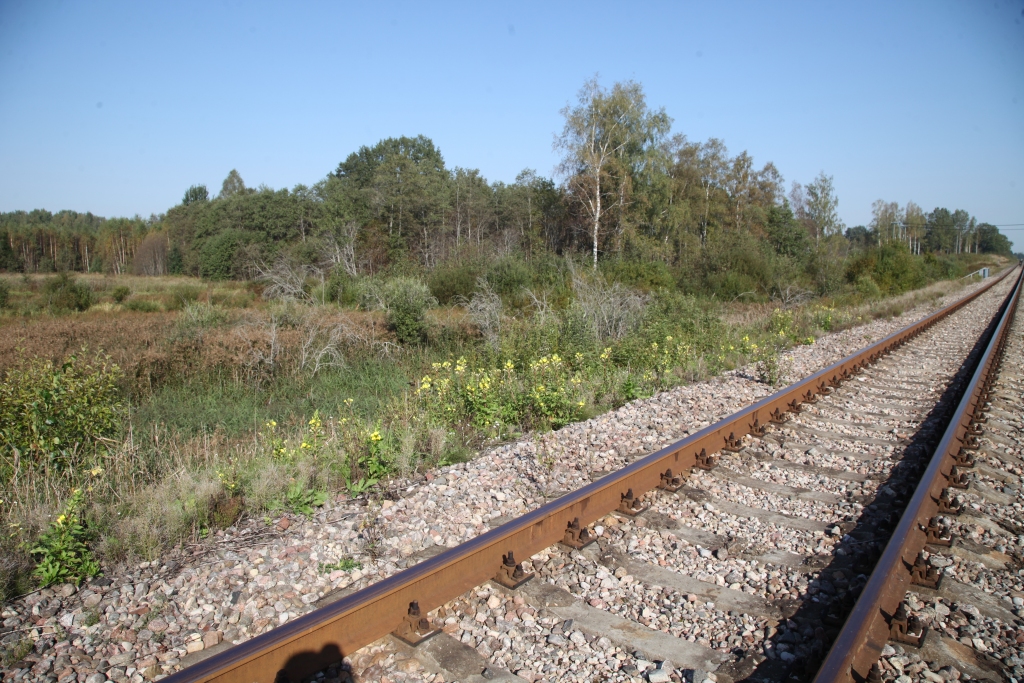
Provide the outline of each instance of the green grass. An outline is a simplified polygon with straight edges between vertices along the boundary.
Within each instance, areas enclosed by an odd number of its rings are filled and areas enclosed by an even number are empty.
[[[336,416],[343,401],[352,398],[352,412],[368,421],[379,416],[394,399],[408,389],[418,358],[398,362],[373,359],[359,359],[342,368],[330,369],[312,378],[282,377],[263,390],[257,390],[230,380],[192,379],[183,383],[166,385],[158,389],[134,410],[133,425],[139,433],[152,433],[154,426],[187,437],[219,430],[228,438],[244,436],[269,420],[274,420],[284,425],[299,425],[317,410],[326,415]]]

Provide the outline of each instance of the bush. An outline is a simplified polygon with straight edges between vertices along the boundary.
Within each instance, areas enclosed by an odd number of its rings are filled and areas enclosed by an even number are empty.
[[[600,275],[586,275],[578,271],[573,274],[574,305],[586,319],[599,340],[616,340],[624,337],[641,322],[649,297],[616,282],[609,285]]]
[[[10,304],[10,288],[7,282],[3,280],[0,280],[0,310],[8,308]]]
[[[426,309],[437,304],[437,300],[432,296],[428,287],[418,279],[406,277],[395,277],[382,283],[378,280],[366,280],[364,284],[361,298],[364,306],[371,309],[376,308],[385,310],[387,326],[403,344],[419,343],[424,340],[426,333]]]
[[[881,291],[877,283],[873,280],[871,276],[867,274],[863,274],[857,278],[855,285],[857,292],[866,298],[871,299],[879,298],[881,295]]]
[[[478,328],[485,341],[493,348],[497,349],[500,341],[502,314],[502,302],[499,296],[491,290],[486,280],[481,278],[479,282],[480,290],[473,294],[472,298],[465,302],[469,318]]]
[[[162,311],[160,304],[158,302],[146,299],[133,298],[128,300],[123,304],[126,309],[132,311],[146,313],[153,313]]]
[[[181,284],[173,287],[163,296],[163,300],[166,310],[180,310],[189,304],[198,300],[204,290],[197,285]]]
[[[485,276],[492,290],[508,302],[519,296],[524,288],[528,287],[532,281],[532,272],[522,256],[510,256],[499,259],[489,267]]]
[[[112,290],[112,296],[115,302],[120,304],[131,295],[131,289],[125,285],[119,285]]]
[[[463,262],[449,262],[435,268],[429,275],[428,284],[431,293],[441,305],[448,305],[461,299],[470,299],[475,291],[478,280],[482,276],[483,268],[479,263],[471,261]]]
[[[667,265],[661,261],[642,262],[633,260],[616,259],[601,262],[600,269],[609,281],[614,281],[649,292],[654,290],[674,288],[674,279]]]
[[[86,311],[92,304],[92,293],[88,286],[77,282],[69,273],[63,272],[44,283],[43,292],[47,305],[51,310],[66,311]]]
[[[920,259],[915,258],[904,244],[890,243],[878,249],[873,277],[883,291],[893,294],[901,293],[905,291],[923,286],[926,282],[921,266]]]
[[[336,267],[330,274],[326,283],[326,296],[327,300],[343,306],[354,306],[358,304],[358,296],[359,292],[357,280],[340,267]]]
[[[424,339],[426,331],[425,311],[427,307],[422,298],[415,296],[397,298],[389,307],[387,311],[387,325],[395,334],[399,342],[403,344],[419,343]]]
[[[15,456],[12,461],[29,462],[52,469],[65,470],[79,464],[87,452],[101,445],[103,440],[116,436],[120,428],[122,412],[121,398],[117,383],[121,376],[120,369],[103,358],[85,362],[72,355],[59,368],[50,361],[34,360],[25,368],[8,370],[0,387],[0,447]]]

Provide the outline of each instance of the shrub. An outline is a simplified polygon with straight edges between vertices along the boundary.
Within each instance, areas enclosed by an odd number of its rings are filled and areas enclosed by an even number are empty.
[[[85,453],[101,444],[103,440],[116,436],[120,428],[122,412],[121,398],[117,383],[121,376],[121,370],[104,358],[88,362],[71,355],[59,368],[50,361],[34,360],[24,368],[7,370],[0,388],[0,448],[15,455],[12,461],[23,463],[27,460],[57,470],[68,469],[78,464]]]
[[[356,279],[350,275],[341,267],[336,267],[330,274],[326,283],[326,296],[327,300],[343,306],[355,306],[358,302],[358,288]]]
[[[171,288],[163,298],[166,310],[180,310],[189,304],[198,300],[201,295],[203,290],[199,286],[186,284],[181,284]]]
[[[905,245],[897,243],[889,243],[878,249],[875,270],[873,277],[881,289],[889,293],[896,294],[925,285],[925,278],[921,268],[920,259],[915,258]]]
[[[447,305],[463,299],[468,300],[473,294],[483,269],[479,263],[471,261],[463,262],[449,262],[435,268],[429,275],[428,284],[431,293],[441,305]]]
[[[644,262],[632,260],[615,259],[602,262],[600,268],[602,272],[609,281],[621,282],[625,285],[638,288],[644,291],[650,291],[662,289],[671,289],[675,286],[674,279],[667,265],[661,261]]]
[[[494,348],[498,347],[500,338],[502,311],[502,303],[500,297],[492,291],[485,279],[481,278],[479,282],[480,290],[474,293],[471,299],[465,302],[470,320],[477,326],[486,342]]]
[[[588,276],[576,271],[573,275],[573,288],[575,296],[575,306],[587,320],[599,340],[616,340],[624,337],[640,323],[649,298],[617,282],[610,285],[600,275]]]
[[[147,299],[133,298],[128,300],[123,304],[126,309],[132,311],[146,313],[153,313],[162,311],[160,303]]]
[[[879,298],[881,295],[881,291],[877,283],[873,280],[871,276],[867,274],[863,274],[857,278],[855,285],[857,292],[866,298],[871,299]]]
[[[504,299],[509,300],[519,296],[522,290],[531,284],[532,274],[529,267],[521,256],[509,256],[498,260],[487,269],[486,278],[492,290]]]
[[[0,280],[0,310],[8,308],[10,304],[10,288],[7,282],[3,280]]]
[[[120,304],[131,295],[131,289],[125,285],[119,285],[112,290],[112,296],[115,302]]]
[[[426,336],[426,309],[437,304],[428,287],[417,279],[406,277],[396,277],[382,283],[378,281],[366,281],[363,293],[364,305],[370,308],[383,308],[386,312],[386,321],[389,328],[403,344],[420,343]]]
[[[48,306],[51,310],[70,311],[86,311],[92,304],[92,293],[88,286],[77,282],[69,273],[64,272],[50,279],[44,284],[43,293]]]

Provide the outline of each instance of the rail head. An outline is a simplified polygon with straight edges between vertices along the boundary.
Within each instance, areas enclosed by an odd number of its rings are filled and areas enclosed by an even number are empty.
[[[295,681],[322,669],[397,629],[404,622],[410,603],[417,602],[423,612],[428,612],[496,576],[505,553],[513,552],[516,557],[527,558],[561,540],[573,519],[586,526],[619,507],[622,494],[631,488],[637,496],[658,487],[666,468],[681,473],[693,468],[702,452],[714,453],[778,415],[797,409],[801,403],[823,393],[972,301],[1006,277],[1014,269],[1009,269],[971,294],[934,313],[700,431],[558,499],[427,560],[165,678],[166,683],[264,683],[282,676]]]

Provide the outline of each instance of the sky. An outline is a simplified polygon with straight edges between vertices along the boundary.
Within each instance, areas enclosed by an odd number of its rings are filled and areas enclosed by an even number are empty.
[[[595,74],[605,86],[631,79],[642,84],[650,107],[663,108],[674,119],[673,130],[694,141],[721,138],[733,155],[746,150],[758,166],[771,160],[789,183],[810,183],[820,171],[833,176],[841,215],[848,226],[868,223],[876,199],[965,209],[980,220],[1003,226],[1018,250],[1024,250],[1024,0],[961,2],[593,2],[437,3],[249,2],[69,2],[0,0],[0,210],[67,209],[107,216],[158,215],[179,202],[189,185],[203,183],[215,194],[232,167],[252,186],[288,187],[315,183],[354,150],[387,137],[426,135],[439,147],[449,167],[478,168],[487,179],[511,182],[524,167],[552,177],[558,158],[551,145],[563,122],[560,111]]]

